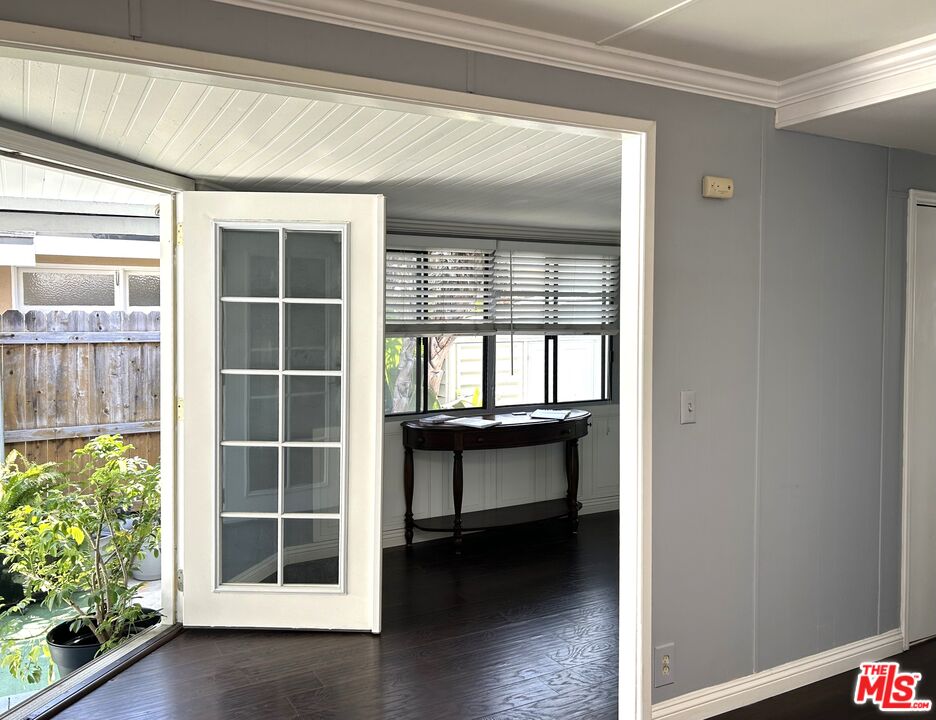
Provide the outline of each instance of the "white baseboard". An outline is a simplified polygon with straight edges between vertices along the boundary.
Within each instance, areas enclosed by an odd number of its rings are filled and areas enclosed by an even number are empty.
[[[880,635],[865,639],[718,685],[692,692],[652,705],[651,720],[701,720],[760,701],[858,667],[861,662],[880,660],[903,651],[903,638],[900,630],[896,629]]]
[[[582,505],[579,515],[619,510],[619,497],[609,497],[581,501]],[[404,529],[400,528],[388,528],[383,531],[383,547],[388,548],[405,544]],[[423,532],[417,529],[414,533],[414,543],[422,542],[430,540],[437,540],[447,536],[442,533],[431,533]]]

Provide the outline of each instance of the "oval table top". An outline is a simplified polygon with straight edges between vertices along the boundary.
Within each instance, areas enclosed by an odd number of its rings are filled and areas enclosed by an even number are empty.
[[[484,415],[479,417],[496,420],[499,424],[484,428],[446,423],[431,424],[415,420],[402,422],[404,447],[417,450],[438,451],[444,450],[457,451],[477,449],[493,449],[541,445],[576,440],[587,435],[590,412],[583,410],[572,410],[566,419],[532,419],[528,413],[520,414],[505,413]]]

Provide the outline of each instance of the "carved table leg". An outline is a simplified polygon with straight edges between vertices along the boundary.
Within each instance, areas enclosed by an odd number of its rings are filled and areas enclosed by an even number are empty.
[[[463,492],[463,454],[461,450],[454,450],[453,479],[453,498],[455,518],[454,519],[454,538],[455,550],[457,554],[461,554],[462,542],[462,525],[461,516]]]
[[[405,513],[404,519],[405,529],[405,541],[407,546],[411,546],[414,534],[412,509],[414,489],[414,467],[413,450],[410,448],[405,448],[404,465],[404,479]]]
[[[569,516],[571,529],[573,534],[577,534],[578,528],[578,513],[580,506],[577,499],[579,480],[579,465],[578,442],[577,438],[566,442],[566,467],[568,487],[567,498]]]

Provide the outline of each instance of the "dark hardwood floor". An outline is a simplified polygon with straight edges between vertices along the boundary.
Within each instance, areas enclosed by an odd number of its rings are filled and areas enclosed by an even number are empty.
[[[870,703],[857,707],[851,702],[858,671],[850,671],[833,677],[728,713],[718,716],[717,720],[833,720],[857,718],[908,717],[929,717],[932,713],[883,713]],[[917,698],[936,700],[936,639],[913,646],[907,651],[890,658],[899,662],[902,670],[923,672],[923,677],[917,687]]]
[[[253,631],[188,630],[65,710],[57,717],[65,719],[89,718],[221,720],[291,718],[358,720],[484,719],[489,720],[599,720],[616,717],[617,686],[618,534],[617,513],[582,516],[578,538],[570,539],[565,521],[553,521],[507,530],[466,535],[462,557],[454,558],[449,538],[384,553],[384,630],[382,635]]]

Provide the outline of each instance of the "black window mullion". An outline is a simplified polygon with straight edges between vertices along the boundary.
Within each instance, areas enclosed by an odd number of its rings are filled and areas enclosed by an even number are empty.
[[[613,336],[606,336],[607,344],[607,374],[606,397],[608,401],[612,401],[613,389],[613,376],[612,372],[614,361],[614,351]]]
[[[421,403],[422,413],[429,412],[428,403],[429,394],[428,389],[429,359],[429,337],[421,337],[419,342],[421,353],[421,380],[420,385]]]

